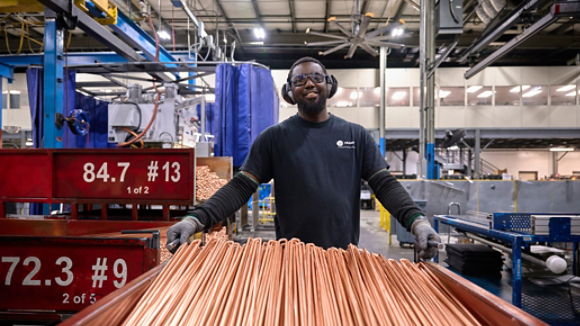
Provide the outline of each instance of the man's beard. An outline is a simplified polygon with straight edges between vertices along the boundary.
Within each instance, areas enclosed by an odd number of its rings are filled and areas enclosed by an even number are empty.
[[[308,115],[312,115],[317,114],[323,111],[326,106],[326,97],[322,96],[321,96],[319,100],[315,102],[308,101],[304,101],[297,103],[298,107],[298,109]]]

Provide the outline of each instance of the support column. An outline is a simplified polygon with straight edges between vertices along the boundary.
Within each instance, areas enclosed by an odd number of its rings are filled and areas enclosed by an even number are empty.
[[[480,161],[481,141],[481,133],[480,129],[476,129],[475,132],[475,139],[474,158],[475,162],[474,164],[474,168],[473,175],[474,173],[474,178],[479,178],[481,173],[480,166]]]
[[[402,160],[403,164],[403,175],[406,175],[406,168],[407,154],[407,150],[405,149],[404,148],[402,152],[403,158]]]
[[[379,71],[380,77],[380,97],[379,120],[379,127],[380,149],[383,159],[385,156],[385,118],[386,96],[386,66],[387,48],[383,46],[384,47],[380,47],[380,67]]]
[[[44,106],[43,129],[43,139],[41,148],[63,148],[63,132],[62,128],[57,128],[55,121],[56,114],[63,113],[64,94],[63,61],[63,30],[58,28],[54,12],[45,8],[45,33],[44,40],[45,44],[44,63]]]
[[[438,174],[436,170],[435,157],[435,114],[434,110],[435,104],[435,72],[429,76],[429,67],[434,67],[435,57],[435,30],[434,7],[434,0],[425,1],[427,13],[427,17],[425,17],[427,21],[426,42],[425,46],[426,56],[426,64],[425,71],[427,76],[426,81],[426,108],[425,112],[426,130],[425,138],[426,146],[427,173],[427,179],[438,179]]]
[[[558,173],[558,169],[559,153],[557,152],[551,152],[552,154],[552,172],[553,176],[557,175]]]
[[[425,119],[426,97],[427,68],[426,53],[427,32],[429,23],[428,16],[429,15],[428,4],[430,0],[421,0],[420,3],[420,74],[420,97],[419,114],[420,118],[419,131],[419,144],[418,148],[419,156],[417,176],[418,178],[422,178],[424,174],[425,144]]]

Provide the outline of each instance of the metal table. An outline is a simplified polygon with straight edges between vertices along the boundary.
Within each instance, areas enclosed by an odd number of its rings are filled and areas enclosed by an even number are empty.
[[[434,216],[434,229],[439,233],[439,223],[454,226],[457,230],[482,235],[486,237],[510,243],[513,251],[512,256],[512,269],[513,273],[512,282],[512,304],[518,307],[522,307],[522,247],[529,247],[530,243],[542,242],[573,242],[573,274],[578,276],[577,264],[578,244],[580,241],[580,235],[571,235],[570,222],[570,218],[552,218],[550,222],[550,229],[555,231],[547,235],[536,235],[522,232],[530,229],[531,225],[529,221],[532,215],[559,215],[553,213],[549,214],[541,213],[494,213],[492,227],[468,221],[461,220],[460,218],[446,215],[438,215]],[[434,261],[438,262],[438,256],[436,256]]]

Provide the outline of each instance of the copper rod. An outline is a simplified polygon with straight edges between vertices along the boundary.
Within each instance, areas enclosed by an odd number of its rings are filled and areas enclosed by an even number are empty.
[[[423,264],[414,264],[406,260],[394,261],[351,245],[347,250],[332,248],[325,250],[312,244],[304,244],[297,239],[262,242],[260,238],[250,239],[244,246],[213,236],[204,247],[199,241],[180,246],[176,253],[166,264],[162,271],[148,287],[133,295],[96,320],[109,325],[149,325],[268,326],[385,325],[394,326],[429,325],[447,326],[472,325],[482,325],[441,283]]]

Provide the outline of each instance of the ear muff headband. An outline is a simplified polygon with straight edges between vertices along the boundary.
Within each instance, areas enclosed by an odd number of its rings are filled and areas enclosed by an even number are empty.
[[[327,98],[332,98],[336,94],[338,87],[338,83],[336,79],[333,75],[326,75],[326,87],[328,91],[328,95]],[[291,105],[295,105],[296,103],[293,96],[292,91],[291,83],[287,81],[287,83],[283,85],[281,91],[283,99]]]

